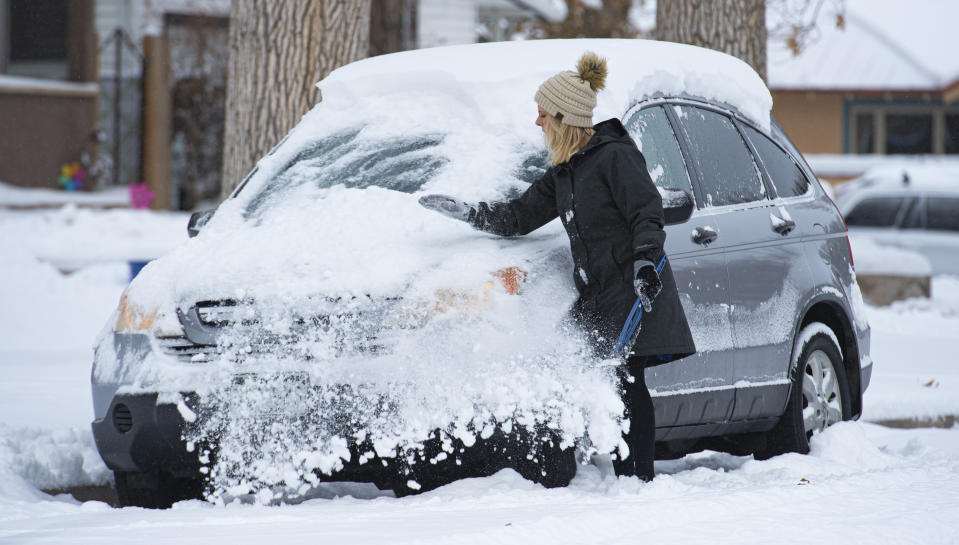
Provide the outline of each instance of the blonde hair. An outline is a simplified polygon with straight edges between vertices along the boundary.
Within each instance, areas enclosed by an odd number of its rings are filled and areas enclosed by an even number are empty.
[[[549,152],[549,164],[556,165],[567,162],[577,152],[585,146],[595,131],[591,128],[575,127],[562,123],[562,113],[555,116],[547,114],[545,126],[546,141]]]

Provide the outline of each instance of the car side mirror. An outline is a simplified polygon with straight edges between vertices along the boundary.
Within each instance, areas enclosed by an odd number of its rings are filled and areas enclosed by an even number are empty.
[[[670,188],[661,188],[660,192],[663,202],[664,216],[665,224],[670,225],[682,223],[690,218],[695,207],[692,196],[685,190]]]
[[[216,209],[208,209],[193,213],[189,220],[187,228],[188,234],[190,238],[195,237],[208,222],[212,217]]]

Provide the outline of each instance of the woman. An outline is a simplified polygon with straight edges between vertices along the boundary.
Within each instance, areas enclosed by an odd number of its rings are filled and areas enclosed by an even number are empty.
[[[665,238],[662,200],[648,173],[644,158],[616,117],[592,126],[592,113],[596,103],[596,92],[604,87],[607,69],[605,60],[586,52],[577,64],[577,71],[564,71],[543,82],[534,97],[539,110],[536,124],[545,132],[551,167],[518,198],[507,202],[467,204],[439,194],[421,197],[421,205],[471,224],[475,228],[503,236],[524,235],[559,217],[569,236],[574,265],[573,277],[580,296],[571,309],[571,317],[588,334],[598,355],[609,355],[637,296],[645,309],[641,329],[620,374],[629,427],[626,439],[631,455],[614,463],[618,475],[635,475],[646,481],[653,479],[655,432],[653,407],[643,372],[646,367],[662,364],[696,352],[668,261],[659,276],[654,265],[662,257]]]

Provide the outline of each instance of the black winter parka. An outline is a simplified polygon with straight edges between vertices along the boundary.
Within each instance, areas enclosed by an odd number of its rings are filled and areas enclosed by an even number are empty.
[[[569,237],[574,265],[573,278],[580,295],[570,314],[592,336],[597,351],[604,355],[610,352],[636,299],[633,284],[635,260],[645,260],[655,264],[662,255],[665,236],[661,196],[649,176],[644,158],[618,119],[614,118],[598,124],[590,141],[567,162],[550,168],[518,198],[507,202],[479,203],[468,221],[476,228],[503,236],[525,235],[559,216]],[[630,363],[648,366],[679,359],[696,351],[668,261],[660,277],[664,288],[654,301],[652,311],[644,314]]]

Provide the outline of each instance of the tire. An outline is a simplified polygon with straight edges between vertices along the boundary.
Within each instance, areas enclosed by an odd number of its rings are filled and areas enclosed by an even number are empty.
[[[570,447],[563,450],[560,446],[559,437],[550,432],[532,453],[528,450],[519,452],[512,457],[513,462],[509,466],[516,470],[522,477],[548,488],[564,487],[568,485],[576,473],[578,465],[576,458],[576,447]],[[527,458],[531,453],[532,459]]]
[[[203,491],[203,481],[199,479],[177,478],[162,472],[145,473],[114,471],[115,481],[119,507],[133,506],[157,509],[165,509],[170,507],[178,501],[190,499],[201,499]]]
[[[566,487],[576,475],[578,464],[576,458],[576,450],[574,446],[566,449],[561,449],[558,445],[547,447],[542,454],[542,469],[538,477],[532,480],[547,488]]]
[[[799,352],[798,363],[791,372],[791,388],[785,411],[777,425],[766,435],[766,447],[755,454],[756,459],[767,459],[786,452],[809,453],[809,438],[837,422],[849,419],[851,415],[851,400],[848,383],[839,347],[831,336],[824,330],[829,328],[822,323],[814,322],[804,327],[796,339],[807,339],[801,346],[797,345],[793,350]]]

